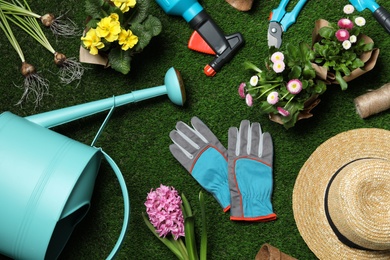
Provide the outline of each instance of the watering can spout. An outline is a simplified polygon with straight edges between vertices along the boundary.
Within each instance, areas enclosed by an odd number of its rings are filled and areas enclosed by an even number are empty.
[[[91,102],[60,109],[46,112],[26,117],[26,119],[44,127],[49,128],[63,124],[85,117],[104,111],[111,109],[111,108],[152,98],[166,94],[173,103],[177,105],[184,105],[186,98],[183,82],[179,71],[172,67],[165,73],[164,85],[138,90],[125,94]]]

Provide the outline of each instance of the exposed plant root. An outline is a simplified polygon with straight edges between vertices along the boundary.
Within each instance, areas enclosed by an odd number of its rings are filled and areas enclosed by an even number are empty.
[[[65,58],[67,59],[63,60],[62,64],[60,65],[59,76],[61,83],[65,84],[69,84],[75,80],[79,80],[78,85],[84,73],[85,69],[85,68],[81,63],[76,60],[76,58]]]
[[[27,101],[31,100],[35,105],[35,107],[39,106],[42,99],[45,94],[46,96],[49,92],[49,81],[46,79],[42,77],[37,73],[33,72],[35,73],[30,73],[29,75],[25,76],[24,82],[22,86],[16,86],[19,88],[24,90],[24,91],[21,98],[20,99],[15,105],[21,105],[26,101]]]
[[[66,13],[57,17],[56,17],[52,14],[48,14],[44,15],[41,17],[41,21],[45,26],[50,28],[53,33],[57,36],[72,37],[77,36],[81,34],[81,32],[76,24],[71,19],[66,16]]]

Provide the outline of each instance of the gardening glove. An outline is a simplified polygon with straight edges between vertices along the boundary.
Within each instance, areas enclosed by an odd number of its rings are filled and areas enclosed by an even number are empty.
[[[271,197],[273,185],[272,167],[273,161],[273,145],[271,137],[269,133],[262,133],[260,123],[251,123],[247,120],[243,120],[240,125],[240,129],[233,127],[229,128],[228,145],[228,160],[229,182],[231,198],[231,220],[256,221],[268,221],[276,219],[276,215],[273,211],[271,201]]]
[[[228,181],[228,177],[227,150],[205,124],[196,116],[191,119],[192,128],[186,124],[180,121],[176,123],[176,130],[170,131],[170,137],[173,142],[169,147],[172,154],[196,180],[204,189],[211,193],[222,207],[225,213],[230,207],[230,195]]]

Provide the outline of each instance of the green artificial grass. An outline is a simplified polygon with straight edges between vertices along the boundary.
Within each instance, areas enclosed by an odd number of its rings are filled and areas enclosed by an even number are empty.
[[[208,259],[253,259],[263,243],[269,243],[284,252],[299,259],[316,259],[301,237],[295,224],[292,207],[292,195],[294,183],[301,167],[315,149],[326,140],[341,132],[356,128],[371,127],[390,129],[390,112],[386,111],[363,120],[356,114],[353,99],[371,89],[376,89],[390,81],[390,68],[387,63],[390,56],[390,36],[374,19],[368,9],[360,14],[368,20],[364,32],[374,40],[376,47],[380,48],[380,55],[374,69],[349,83],[349,90],[341,91],[339,86],[330,84],[326,93],[320,97],[321,102],[313,111],[314,117],[297,122],[295,127],[287,130],[282,126],[270,121],[266,115],[261,115],[257,107],[247,107],[237,94],[237,87],[243,81],[247,81],[251,74],[243,69],[243,62],[247,60],[261,66],[268,52],[267,40],[268,18],[270,11],[278,6],[279,1],[254,1],[251,12],[239,12],[223,0],[204,0],[199,2],[226,34],[241,32],[245,40],[245,45],[229,63],[212,79],[203,75],[203,68],[214,57],[192,51],[187,48],[187,43],[192,31],[183,18],[168,15],[153,1],[149,11],[162,21],[163,30],[144,51],[132,60],[130,74],[123,75],[111,69],[88,64],[88,68],[79,84],[61,85],[55,73],[58,69],[53,64],[51,54],[19,30],[14,31],[24,51],[27,61],[33,64],[50,82],[50,95],[44,97],[39,108],[28,102],[21,106],[15,106],[23,91],[14,86],[22,83],[19,58],[4,37],[0,37],[0,53],[2,68],[0,80],[0,111],[8,111],[21,116],[25,116],[122,94],[163,84],[164,73],[172,66],[181,72],[187,94],[187,102],[183,108],[172,104],[166,96],[159,97],[117,108],[95,146],[101,147],[116,161],[122,171],[129,191],[131,208],[130,222],[126,238],[116,259],[174,259],[174,255],[154,236],[143,222],[142,214],[147,193],[161,184],[173,186],[187,197],[195,213],[199,213],[198,194],[202,188],[173,157],[168,148],[171,143],[169,132],[173,130],[177,121],[190,122],[191,117],[198,116],[227,148],[229,127],[238,126],[243,119],[260,122],[264,131],[271,133],[274,144],[274,184],[272,202],[278,220],[266,223],[233,222],[209,193],[204,192],[208,230]],[[122,225],[123,211],[123,201],[118,181],[107,163],[103,161],[96,181],[91,207],[87,215],[77,226],[59,259],[103,259],[109,254],[117,239]],[[320,18],[335,21],[343,16],[342,8],[349,1],[311,0],[306,3],[297,20],[284,35],[282,47],[287,43],[310,42],[315,20]],[[58,132],[86,144],[90,144],[104,119],[106,112],[53,128]],[[52,12],[57,13],[66,12],[83,29],[85,19],[84,2],[75,0],[63,1],[42,0],[29,2],[32,9],[40,13]],[[48,31],[48,37],[56,48],[70,57],[78,57],[80,37],[55,39]],[[200,215],[196,215],[196,236],[200,238]],[[390,10],[389,2],[377,0],[379,4]]]

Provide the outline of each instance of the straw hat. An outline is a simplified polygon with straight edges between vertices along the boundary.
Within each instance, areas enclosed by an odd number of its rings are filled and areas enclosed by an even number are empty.
[[[352,130],[341,133],[331,138],[318,147],[304,164],[296,180],[293,193],[293,205],[294,217],[299,231],[308,246],[319,259],[390,259],[390,131],[379,129],[365,129]]]

